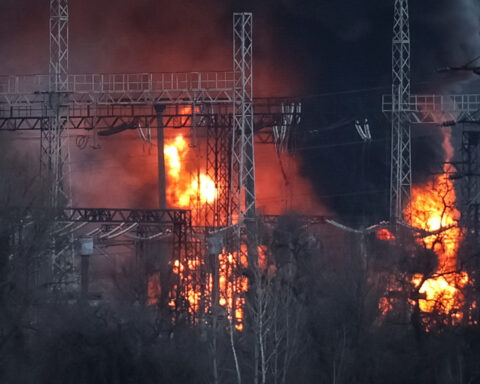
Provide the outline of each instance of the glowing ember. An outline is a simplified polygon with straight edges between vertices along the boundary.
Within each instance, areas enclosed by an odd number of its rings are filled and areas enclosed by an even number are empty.
[[[226,308],[229,318],[234,319],[235,328],[240,331],[243,330],[243,324],[245,300],[244,293],[248,291],[248,279],[243,275],[238,273],[238,268],[247,266],[247,261],[245,256],[246,246],[242,244],[242,251],[239,258],[236,252],[234,253],[226,253],[225,251],[218,255],[220,268],[219,269],[219,287],[220,293],[219,304]]]
[[[448,176],[446,168],[445,173],[436,177],[434,181],[426,185],[413,188],[412,193],[412,200],[405,210],[405,215],[411,226],[433,234],[416,240],[427,249],[434,251],[438,258],[438,267],[434,275],[425,279],[420,273],[413,276],[412,283],[423,297],[417,301],[422,312],[435,312],[440,314],[451,315],[460,320],[462,316],[460,310],[464,300],[461,290],[469,281],[467,273],[457,271],[457,253],[463,234],[457,224],[460,215],[455,206],[456,196],[452,180]]]
[[[147,305],[154,305],[158,304],[161,291],[160,279],[158,274],[154,274],[148,279],[147,290]]]
[[[395,236],[387,229],[386,228],[382,228],[377,231],[376,235],[379,240],[386,241],[391,241],[395,239]]]

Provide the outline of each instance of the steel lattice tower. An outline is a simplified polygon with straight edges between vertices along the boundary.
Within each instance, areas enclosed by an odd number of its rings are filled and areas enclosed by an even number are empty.
[[[69,194],[67,189],[68,185],[65,179],[65,171],[64,167],[68,162],[69,155],[67,139],[63,134],[66,121],[65,113],[61,113],[68,97],[68,30],[68,0],[50,0],[50,44],[48,108],[46,109],[41,128],[41,147],[40,152],[42,176],[48,184],[49,196],[49,203],[53,208],[69,200]]]
[[[401,221],[403,217],[403,209],[410,200],[411,194],[411,139],[409,114],[410,96],[410,40],[409,23],[408,0],[395,0],[392,49],[392,119],[391,164],[390,209],[390,217],[392,222]]]
[[[245,218],[249,219],[255,218],[255,178],[254,155],[253,100],[252,42],[252,13],[233,13],[233,59],[234,81],[233,120],[231,179],[231,189],[230,224],[241,223]]]
[[[68,23],[68,0],[50,0],[50,59],[49,64],[50,90],[55,92],[66,91],[68,88],[68,40],[69,36]]]
[[[480,132],[477,126],[477,122],[469,122],[467,119],[463,124],[462,140],[461,145],[461,176],[463,177],[462,190],[463,207],[462,218],[463,223],[467,229],[467,236],[478,241],[480,230],[479,226],[480,222],[480,179],[480,158],[479,154],[480,142]]]

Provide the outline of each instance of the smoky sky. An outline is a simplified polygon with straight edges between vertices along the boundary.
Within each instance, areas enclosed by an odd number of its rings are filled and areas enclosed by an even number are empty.
[[[386,217],[387,211],[389,176],[389,121],[381,112],[381,95],[391,91],[391,49],[393,10],[393,0],[308,0],[304,1],[284,0],[247,1],[217,0],[115,0],[71,0],[70,5],[70,73],[105,72],[142,72],[231,70],[231,24],[233,11],[252,11],[254,15],[254,80],[256,96],[298,96],[302,98],[304,115],[301,133],[298,138],[296,152],[302,162],[303,173],[311,180],[320,201],[344,217],[367,214],[373,217]],[[459,92],[478,92],[478,81],[470,75],[437,74],[434,69],[450,65],[461,65],[480,54],[480,8],[478,0],[423,0],[410,3],[412,54],[412,93]],[[48,0],[1,0],[0,5],[0,74],[45,73],[48,69]],[[444,133],[436,127],[414,126],[413,131],[413,179],[420,183],[440,168],[444,157],[441,145]],[[371,144],[363,145],[354,129],[353,120],[369,119],[373,139]]]

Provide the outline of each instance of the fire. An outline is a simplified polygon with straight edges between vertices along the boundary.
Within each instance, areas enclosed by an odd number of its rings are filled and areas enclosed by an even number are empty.
[[[242,331],[244,326],[243,323],[244,315],[245,299],[244,295],[248,290],[248,279],[243,274],[239,273],[239,268],[247,268],[246,251],[246,246],[242,244],[242,252],[228,253],[224,251],[218,256],[219,260],[219,304],[226,309],[227,315],[234,323],[237,330]]]
[[[415,274],[412,279],[412,283],[418,290],[422,297],[417,301],[421,311],[429,313],[433,312],[451,316],[458,319],[462,318],[461,308],[464,301],[461,289],[468,283],[469,279],[467,272],[459,272],[457,266],[457,252],[464,235],[457,224],[460,214],[455,206],[456,196],[452,180],[448,176],[448,170],[445,166],[444,173],[436,177],[432,183],[413,188],[411,201],[406,208],[404,213],[410,225],[427,232],[425,237],[417,239],[418,243],[436,254],[438,258],[438,267],[433,275],[425,277],[420,274]]]
[[[190,209],[195,208],[198,204],[203,205],[207,203],[212,204],[217,196],[217,190],[214,182],[208,175],[203,172],[198,172],[195,176],[187,171],[186,165],[189,149],[188,143],[182,135],[178,135],[164,146],[165,164],[168,184],[167,191],[167,199],[170,206],[174,207]]]
[[[387,229],[386,228],[382,228],[377,231],[376,235],[379,240],[386,241],[390,241],[395,240],[395,236]]]
[[[217,189],[215,183],[206,173],[196,170],[189,172],[187,165],[189,158],[189,152],[190,148],[186,139],[181,135],[177,135],[174,139],[166,142],[164,148],[165,164],[167,179],[167,199],[170,206],[192,210],[201,209],[204,205],[214,203],[217,197]],[[235,252],[231,253],[224,251],[217,256],[219,268],[218,272],[219,300],[218,304],[223,307],[237,330],[243,330],[243,324],[245,300],[244,294],[248,289],[248,279],[238,271],[247,266],[246,253],[246,247],[242,246],[241,252]],[[172,272],[177,275],[183,297],[188,305],[188,313],[200,318],[209,311],[208,304],[204,301],[208,297],[212,298],[213,288],[213,275],[209,273],[206,279],[207,283],[202,287],[196,282],[194,276],[200,276],[205,265],[197,261],[186,260],[186,261],[175,260],[172,264]],[[174,285],[169,304],[173,309],[176,305],[175,299],[177,295],[178,285]],[[183,112],[191,114],[191,109]]]

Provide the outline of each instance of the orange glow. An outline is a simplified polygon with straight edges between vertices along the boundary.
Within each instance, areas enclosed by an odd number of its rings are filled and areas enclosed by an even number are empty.
[[[437,176],[433,182],[426,185],[414,187],[412,191],[412,198],[404,213],[410,225],[414,227],[426,231],[435,233],[416,240],[427,249],[434,251],[438,258],[438,267],[434,274],[426,279],[420,274],[415,274],[411,282],[419,291],[422,296],[418,301],[420,310],[429,313],[433,312],[451,316],[453,320],[460,320],[464,315],[460,312],[464,299],[461,289],[469,282],[468,273],[457,271],[457,251],[463,238],[463,234],[457,223],[460,215],[455,206],[456,195],[453,184],[447,173],[448,169],[445,167],[444,174]]]
[[[391,303],[389,301],[387,297],[381,297],[379,302],[378,307],[382,316],[386,315],[387,313],[393,309],[393,307]]]
[[[147,288],[147,305],[154,305],[158,304],[159,299],[161,292],[161,288],[159,275],[158,274],[154,274],[148,279]]]
[[[239,255],[237,252],[231,253],[226,253],[225,250],[218,256],[219,260],[219,304],[226,308],[229,318],[234,320],[235,328],[242,332],[243,327],[245,299],[244,295],[248,290],[248,278],[237,272],[239,268],[247,266],[246,251],[246,245],[242,244],[242,250]]]
[[[376,235],[379,240],[386,241],[390,241],[395,239],[395,237],[388,229],[384,228],[382,228],[377,231]]]
[[[214,181],[207,175],[203,172],[198,172],[197,175],[193,175],[186,170],[186,163],[189,152],[189,147],[187,142],[182,135],[178,135],[174,140],[166,141],[164,148],[165,163],[167,178],[167,199],[170,206],[180,208],[188,208],[192,209],[199,205],[210,204],[214,202],[217,196],[217,192]]]
[[[217,197],[217,191],[214,181],[206,174],[197,170],[193,172],[188,171],[189,152],[190,148],[187,141],[182,135],[178,135],[172,140],[166,140],[164,147],[165,163],[167,179],[167,201],[171,207],[189,209],[193,211],[200,209],[206,204],[214,203]],[[242,245],[241,252],[229,253],[225,251],[218,255],[219,269],[219,304],[226,309],[227,314],[234,324],[237,330],[243,330],[243,324],[245,300],[244,294],[248,289],[248,280],[243,274],[239,273],[239,268],[247,268],[246,246]],[[199,260],[188,260],[184,261],[176,260],[172,263],[172,272],[178,276],[180,287],[176,283],[171,292],[169,305],[174,309],[176,304],[177,291],[181,292],[183,299],[188,305],[188,312],[192,315],[200,317],[209,311],[209,305],[204,301],[206,297],[212,297],[213,289],[213,276],[209,273],[205,286],[201,287],[198,283],[201,278],[201,271],[204,266]],[[182,111],[187,114],[191,112],[191,106],[189,110]],[[200,303],[205,303],[205,307],[200,307]]]
[[[173,118],[173,119],[168,126],[174,128],[184,127],[189,126],[191,125],[192,113],[193,109],[191,105],[187,105],[183,106],[179,106],[178,111],[177,109],[178,114],[179,115]],[[195,108],[195,113],[199,113],[200,109],[197,105]]]
[[[258,257],[258,264],[260,269],[265,270],[266,270],[268,266],[267,253],[267,247],[265,246],[259,246],[257,247]]]

